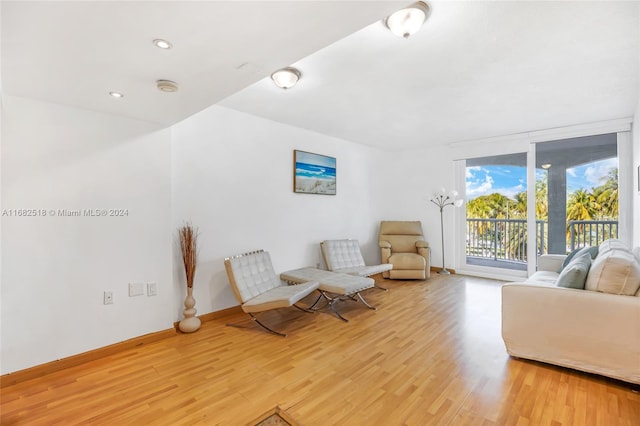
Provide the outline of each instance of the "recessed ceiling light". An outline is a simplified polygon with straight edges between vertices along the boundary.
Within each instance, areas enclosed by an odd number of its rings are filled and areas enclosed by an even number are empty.
[[[157,87],[160,91],[167,92],[177,92],[178,90],[178,84],[172,81],[168,80],[157,80],[156,83]]]
[[[301,76],[300,71],[295,68],[291,67],[288,67],[275,71],[271,76],[272,79],[277,86],[284,89],[288,89],[292,87],[297,83]]]
[[[108,93],[110,94],[109,95],[115,98],[123,98],[124,96],[125,95],[119,92],[112,91]]]
[[[167,50],[172,48],[172,44],[168,41],[163,39],[155,39],[154,41],[153,39],[154,46],[155,45],[159,48],[163,49],[167,49]]]

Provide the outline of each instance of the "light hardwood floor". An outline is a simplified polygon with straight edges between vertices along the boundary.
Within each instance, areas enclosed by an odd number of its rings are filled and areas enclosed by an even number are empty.
[[[290,334],[285,338],[270,335],[254,326],[243,314],[208,322],[195,334],[177,336],[2,389],[1,424],[103,424],[107,425],[144,424],[188,425],[199,424],[244,425],[277,406],[302,425],[640,425],[640,396],[629,384],[553,366],[511,358],[506,354],[500,335],[500,282],[461,276],[442,277],[437,275],[427,282],[384,280],[390,291],[369,290],[364,297],[380,309],[372,311],[355,302],[342,302],[338,307],[351,322],[344,323],[325,311],[309,315],[291,308],[263,316],[269,324]],[[224,326],[227,321],[241,322],[250,327],[241,329]]]

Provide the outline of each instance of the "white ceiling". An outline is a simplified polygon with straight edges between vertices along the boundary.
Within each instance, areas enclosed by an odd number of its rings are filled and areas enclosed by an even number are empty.
[[[4,93],[33,98],[165,124],[172,124],[208,107],[285,66],[362,28],[398,7],[397,1],[148,1],[5,1],[1,2],[1,31],[2,89]],[[158,91],[154,83],[159,79],[174,80],[181,86],[179,92],[170,94]],[[173,42],[173,49],[164,51],[151,44],[158,37]],[[125,97],[118,100],[107,95],[111,91],[123,92]]]
[[[433,11],[423,29],[408,40],[394,37],[381,21],[391,11],[411,2],[407,1],[171,2],[2,2],[2,90],[8,94],[30,97],[167,124],[175,123],[215,103],[266,118],[383,149],[398,150],[632,116],[638,100],[640,2],[560,2],[430,1]],[[273,70],[289,64],[300,68],[303,77],[297,86],[287,91],[275,87],[268,77]],[[177,81],[182,90],[170,95],[155,90],[154,81],[161,78]],[[150,43],[157,36],[174,42],[174,49],[162,52]],[[111,90],[123,91],[126,97],[117,101],[106,95]]]

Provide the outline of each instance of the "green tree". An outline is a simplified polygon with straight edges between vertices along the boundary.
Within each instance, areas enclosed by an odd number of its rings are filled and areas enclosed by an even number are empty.
[[[477,198],[470,200],[466,204],[466,218],[490,218],[490,207],[485,200],[485,197],[477,197]]]
[[[536,220],[548,220],[548,188],[546,179],[547,178],[536,180]]]
[[[524,192],[517,193],[514,197],[515,204],[510,208],[510,218],[526,218],[527,214],[527,191],[522,191]]]
[[[593,194],[597,202],[601,207],[601,210],[598,215],[598,219],[602,219],[617,220],[618,216],[618,168],[612,168],[605,177],[601,178],[604,183],[600,186],[593,189]]]
[[[507,207],[510,213],[517,202],[499,193],[494,193],[487,195],[478,197],[472,200],[467,203],[467,218],[507,218]]]
[[[592,193],[588,192],[584,189],[579,189],[570,194],[567,204],[567,221],[576,220],[592,220],[597,217],[601,209],[601,207]]]
[[[584,189],[579,189],[570,194],[567,205],[567,229],[566,234],[568,240],[570,237],[570,221],[585,221],[594,220],[601,210],[601,206],[597,202],[596,198],[592,193],[588,192]],[[580,224],[576,230],[579,234],[584,232],[584,224]]]

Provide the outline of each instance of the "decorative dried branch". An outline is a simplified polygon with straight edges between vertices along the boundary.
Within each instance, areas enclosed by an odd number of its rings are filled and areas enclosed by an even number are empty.
[[[197,247],[198,229],[193,227],[190,223],[184,223],[186,224],[179,229],[179,234],[182,256],[185,269],[187,287],[192,289],[196,270],[198,250]]]

